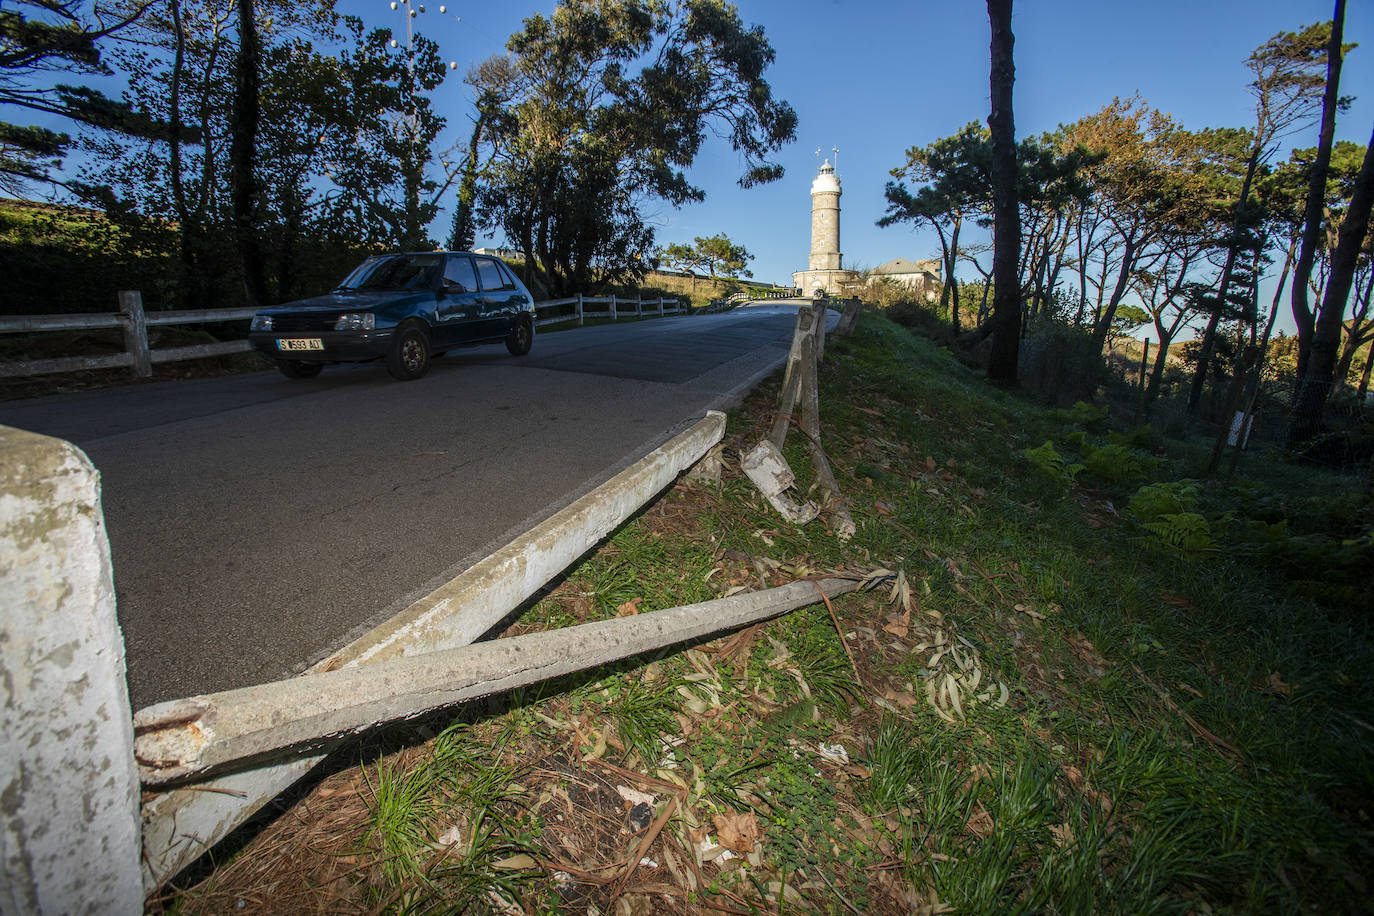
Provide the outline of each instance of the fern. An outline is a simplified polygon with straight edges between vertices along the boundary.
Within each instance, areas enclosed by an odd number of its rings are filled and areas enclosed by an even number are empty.
[[[1079,472],[1085,468],[1083,464],[1068,464],[1063,457],[1055,450],[1053,442],[1047,440],[1043,445],[1034,449],[1025,449],[1022,453],[1041,473],[1066,485],[1071,485]]]
[[[1099,448],[1088,445],[1085,451],[1085,459],[1086,469],[1097,478],[1113,484],[1146,477],[1158,463],[1155,459],[1136,450],[1114,443]]]
[[[1197,552],[1210,550],[1215,547],[1210,525],[1204,517],[1194,512],[1168,513],[1153,521],[1144,523],[1143,527],[1152,533],[1166,546],[1172,549],[1185,552]]]
[[[1168,515],[1196,513],[1201,490],[1195,480],[1185,480],[1158,483],[1141,486],[1130,499],[1128,510],[1135,519],[1143,525],[1159,520]]]

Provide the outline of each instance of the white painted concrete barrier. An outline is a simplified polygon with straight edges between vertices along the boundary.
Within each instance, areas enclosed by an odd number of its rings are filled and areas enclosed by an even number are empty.
[[[714,412],[616,476],[369,633],[310,669],[313,673],[460,647],[474,642],[648,502],[709,451],[724,436],[725,414]],[[291,762],[240,772],[153,796],[143,807],[144,881],[149,892],[170,878],[310,770],[323,757],[315,756]]]
[[[142,913],[143,893],[139,861],[138,778],[132,754],[132,726],[125,677],[123,642],[117,623],[109,548],[101,511],[98,474],[83,453],[64,441],[0,426],[0,914]]]

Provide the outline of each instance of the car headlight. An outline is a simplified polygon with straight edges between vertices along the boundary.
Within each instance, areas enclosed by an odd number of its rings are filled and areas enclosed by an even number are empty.
[[[364,330],[370,330],[375,328],[375,315],[369,311],[364,313],[346,313],[339,316],[335,324],[335,331]]]
[[[258,314],[253,316],[251,324],[251,330],[256,331],[271,331],[273,328],[273,320],[271,316]]]

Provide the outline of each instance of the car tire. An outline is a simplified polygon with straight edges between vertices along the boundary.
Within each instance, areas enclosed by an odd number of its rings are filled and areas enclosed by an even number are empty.
[[[286,377],[299,380],[312,378],[317,376],[322,372],[323,364],[305,362],[294,360],[284,360],[277,363],[279,369]]]
[[[512,355],[519,356],[527,354],[532,346],[534,334],[533,323],[529,315],[521,313],[517,318],[506,338],[506,346]]]
[[[418,379],[424,375],[428,369],[430,361],[430,344],[428,332],[423,326],[412,323],[401,326],[394,334],[392,345],[386,356],[386,363],[388,371],[393,378],[403,381]]]

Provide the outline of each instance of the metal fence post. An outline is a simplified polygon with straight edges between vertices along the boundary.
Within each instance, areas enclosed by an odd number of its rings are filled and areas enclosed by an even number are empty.
[[[583,297],[580,291],[577,295],[576,310],[577,324],[581,327],[584,323]]]
[[[152,367],[145,315],[140,291],[123,290],[118,292],[120,311],[124,318],[124,333],[126,350],[133,357],[132,368],[136,378],[149,378],[152,374]]]

